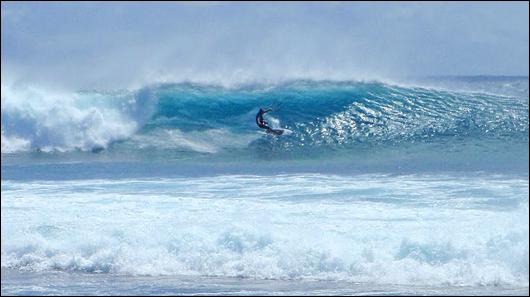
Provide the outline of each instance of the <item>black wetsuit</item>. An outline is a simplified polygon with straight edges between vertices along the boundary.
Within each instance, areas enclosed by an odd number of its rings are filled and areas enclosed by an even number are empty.
[[[256,116],[256,124],[261,128],[266,129],[266,132],[270,134],[281,135],[282,135],[284,131],[280,129],[273,129],[269,127],[267,122],[263,119],[263,114],[267,113],[267,112],[271,111],[271,109],[263,110],[261,107]]]
[[[268,124],[263,118],[263,114],[271,110],[267,110],[265,111],[261,107],[256,116],[256,123],[258,126],[258,127],[269,130],[271,129],[268,125]]]

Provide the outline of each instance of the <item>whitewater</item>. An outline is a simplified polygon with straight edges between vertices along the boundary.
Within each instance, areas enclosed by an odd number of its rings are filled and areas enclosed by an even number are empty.
[[[273,83],[258,82],[227,86],[189,82],[152,84],[129,90],[80,90],[76,92],[54,92],[37,87],[2,85],[1,134],[2,294],[207,294],[362,294],[513,295],[528,294],[529,272],[528,77],[437,77],[405,82],[295,80]],[[279,137],[267,134],[256,126],[254,117],[260,107],[270,107],[274,110],[265,116],[274,128],[289,129],[292,133]]]

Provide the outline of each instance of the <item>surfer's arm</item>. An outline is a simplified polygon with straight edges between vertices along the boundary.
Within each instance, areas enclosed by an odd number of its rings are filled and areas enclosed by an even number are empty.
[[[262,112],[265,113],[272,111],[272,109],[270,108],[267,109]]]

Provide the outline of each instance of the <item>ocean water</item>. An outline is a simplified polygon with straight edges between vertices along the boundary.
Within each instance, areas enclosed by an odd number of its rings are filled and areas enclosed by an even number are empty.
[[[529,281],[528,77],[444,77],[406,83],[367,81],[315,81],[299,80],[273,84],[259,83],[227,87],[189,83],[151,85],[135,90],[84,90],[70,94],[52,93],[36,88],[2,88],[1,245],[2,295],[59,294],[308,295],[344,294],[349,295],[528,295]],[[254,117],[260,106],[274,108],[265,118],[275,127],[293,131],[280,137],[268,135],[255,126]]]

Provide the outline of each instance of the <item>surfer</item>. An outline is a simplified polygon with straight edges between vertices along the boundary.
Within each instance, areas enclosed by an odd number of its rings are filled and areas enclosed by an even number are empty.
[[[266,109],[260,108],[256,116],[256,123],[260,128],[268,130],[267,131],[268,134],[272,129],[269,127],[267,122],[263,119],[263,115],[266,113],[271,111],[273,109]]]
[[[285,131],[281,129],[273,129],[269,127],[267,122],[263,119],[263,115],[268,112],[272,111],[271,107],[267,109],[260,108],[260,109],[256,115],[256,123],[260,128],[265,129],[266,129],[266,133],[271,134],[278,135],[282,135]]]

